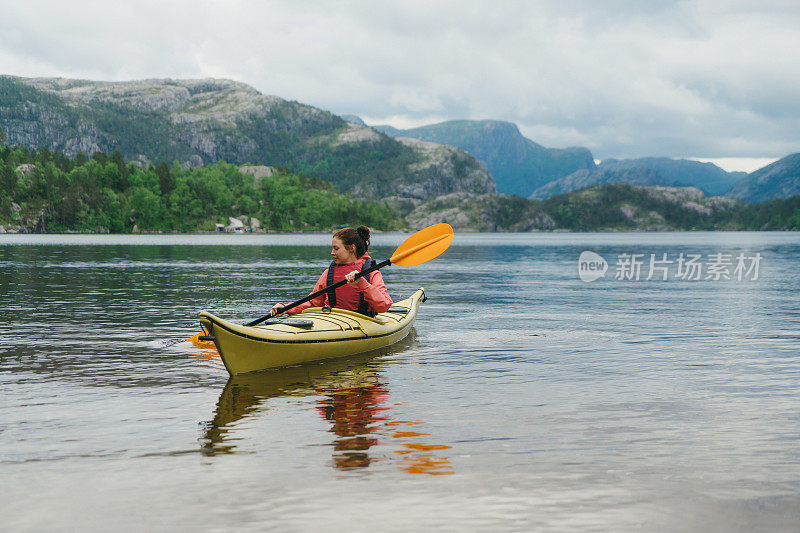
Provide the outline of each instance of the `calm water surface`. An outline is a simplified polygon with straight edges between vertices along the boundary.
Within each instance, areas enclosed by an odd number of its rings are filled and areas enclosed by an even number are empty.
[[[329,261],[327,235],[281,236],[0,236],[0,506],[6,531],[144,531],[381,530],[704,531],[800,530],[800,235],[770,233],[675,233],[671,234],[541,234],[459,235],[445,255],[420,267],[384,269],[387,286],[397,300],[424,286],[428,295],[413,332],[404,342],[381,352],[229,380],[214,352],[182,341],[198,331],[196,316],[203,308],[239,322],[262,316],[273,302],[294,300],[307,293]],[[650,254],[676,261],[680,253],[701,255],[706,267],[715,253],[762,257],[757,279],[676,279],[677,262],[669,265],[668,279],[647,279]],[[578,277],[578,256],[588,249],[608,260],[606,277],[587,284]],[[640,279],[616,279],[621,254],[644,254]],[[373,256],[382,260],[404,239],[388,233],[374,238]]]

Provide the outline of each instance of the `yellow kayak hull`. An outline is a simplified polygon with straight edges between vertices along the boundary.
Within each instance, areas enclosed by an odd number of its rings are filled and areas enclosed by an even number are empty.
[[[415,320],[420,303],[425,300],[424,289],[419,289],[411,297],[393,304],[388,312],[369,317],[355,312],[339,309],[310,308],[285,320],[271,319],[271,323],[250,327],[226,321],[204,311],[200,315],[200,323],[213,340],[226,368],[231,375],[235,375],[362,353],[382,348],[402,340],[410,331]],[[303,327],[297,327],[290,324],[304,322]]]

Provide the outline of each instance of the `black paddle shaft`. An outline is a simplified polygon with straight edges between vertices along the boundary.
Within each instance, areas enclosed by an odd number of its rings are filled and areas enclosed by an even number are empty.
[[[284,307],[280,308],[277,314],[281,314],[292,308],[309,301],[346,284],[347,280],[345,279],[325,288],[311,294],[297,301],[291,303]],[[390,259],[386,259],[386,260],[371,267],[361,272],[357,273],[354,279],[358,279],[374,271],[392,264]],[[274,315],[269,314],[246,324],[246,326],[251,327],[256,325],[268,319]]]

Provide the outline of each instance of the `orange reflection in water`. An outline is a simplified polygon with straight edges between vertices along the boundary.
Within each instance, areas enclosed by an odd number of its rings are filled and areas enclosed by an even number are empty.
[[[420,442],[403,442],[404,449],[397,450],[393,453],[401,456],[401,469],[414,474],[447,475],[455,473],[448,458],[428,452],[450,449],[453,447],[447,445],[427,444]],[[393,426],[397,428],[392,435],[393,438],[418,440],[419,437],[428,436],[430,434],[417,431],[399,431],[400,426],[416,426],[422,423],[414,421],[395,421],[387,424],[387,426]]]

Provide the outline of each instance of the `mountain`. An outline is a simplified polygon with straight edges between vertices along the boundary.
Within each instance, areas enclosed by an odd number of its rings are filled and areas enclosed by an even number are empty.
[[[243,83],[218,79],[184,80],[161,79],[124,82],[104,82],[55,78],[25,78],[0,76],[0,127],[6,134],[8,144],[62,152],[72,157],[79,153],[120,152],[126,161],[135,161],[144,167],[152,163],[180,161],[186,167],[196,167],[222,161],[239,165],[247,163],[283,167],[328,180],[340,191],[364,198],[405,197],[428,199],[453,192],[494,193],[496,188],[490,174],[475,158],[460,150],[449,147],[436,148],[416,142],[399,142],[362,125],[347,122],[334,114],[306,105],[263,94]]]
[[[624,182],[643,185],[680,185],[697,187],[708,195],[721,195],[746,176],[744,172],[727,172],[714,164],[690,160],[652,157],[632,159],[607,159],[596,167],[588,148],[548,149],[522,136],[515,124],[501,121],[478,121],[458,120],[403,130],[388,126],[376,126],[375,129],[393,137],[410,137],[459,147],[475,156],[493,175],[499,193],[515,194],[533,198],[543,198],[594,184]]]
[[[535,190],[528,198],[535,200],[544,199],[578,190],[592,185],[625,183],[635,185],[658,186],[678,186],[682,184],[666,178],[656,171],[648,168],[639,167],[622,169],[611,169],[579,170],[567,176],[551,182]]]
[[[344,114],[340,115],[340,119],[341,118],[347,122],[352,123],[363,126],[366,126],[365,122],[358,116],[357,115],[347,114]]]
[[[374,126],[375,129],[393,137],[407,137],[454,146],[470,153],[486,166],[494,178],[498,192],[526,197],[536,189],[551,181],[568,175],[579,170],[590,170],[596,167],[591,153],[588,149],[579,147],[562,149],[546,148],[524,137],[514,123],[492,120],[477,121],[469,120],[454,120],[412,129],[399,129],[388,126]]]
[[[684,185],[696,187],[703,191],[706,195],[713,196],[720,195],[726,192],[736,183],[747,176],[746,172],[727,172],[713,163],[682,159],[647,157],[648,158],[626,159],[622,160],[612,159],[603,160],[598,166],[599,170],[612,170],[629,169],[639,167],[653,170],[659,173],[667,180]]]
[[[535,190],[528,198],[533,199],[542,199],[580,189],[591,185],[621,183],[650,186],[696,187],[709,196],[719,195],[730,189],[733,184],[745,177],[747,173],[739,172],[728,173],[714,164],[682,159],[656,158],[641,158],[620,160],[612,159],[605,160],[594,170],[580,170],[570,175],[551,182]]]
[[[750,203],[754,203],[777,199],[782,199],[800,195],[800,152],[785,157],[750,174],[744,179],[739,182],[726,195]]]

